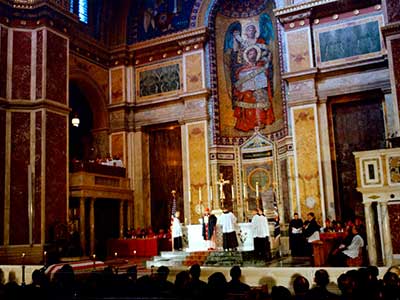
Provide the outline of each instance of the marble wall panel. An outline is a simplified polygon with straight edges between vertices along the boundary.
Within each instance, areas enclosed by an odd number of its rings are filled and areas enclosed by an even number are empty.
[[[38,111],[40,112],[36,112],[35,137],[35,167],[34,171],[35,175],[34,188],[34,210],[33,233],[33,243],[41,243],[41,213],[42,181],[42,161],[43,157],[42,152],[42,138],[43,134],[42,121],[42,117],[43,111]]]
[[[5,154],[6,140],[5,142],[6,136],[6,114],[5,110],[0,110],[0,212],[4,212],[5,196]],[[4,230],[0,230],[0,244],[1,246],[4,242]],[[0,227],[3,228],[4,218],[4,213],[0,213]]]
[[[287,32],[286,35],[288,45],[287,48],[288,54],[288,58],[289,72],[294,72],[309,69],[311,66],[309,36],[309,29],[303,30],[292,31]]]
[[[120,157],[122,161],[124,157],[124,134],[122,133],[118,133],[116,134],[112,134],[111,139],[111,153],[112,157],[118,156],[119,157]]]
[[[388,19],[389,22],[395,22],[400,21],[400,2],[397,0],[386,0],[387,11]]]
[[[27,244],[29,239],[27,232],[29,228],[28,223],[28,169],[27,167],[30,161],[30,113],[20,112],[13,112],[11,118],[11,150],[10,183],[10,228],[13,228],[9,233],[10,241],[10,245]]]
[[[67,155],[66,151],[67,147],[67,125],[68,117],[51,112],[47,112],[46,119],[46,147],[45,151],[46,155],[46,184],[45,191],[46,197],[45,214],[46,218],[45,222],[46,226],[46,242],[51,238],[50,233],[51,230],[54,225],[60,223],[66,223],[67,211]]]
[[[46,61],[47,69],[45,70],[46,74],[46,98],[63,104],[67,104],[67,60],[68,40],[48,30],[47,29]]]
[[[195,54],[186,56],[186,79],[185,77],[186,83],[186,88],[187,92],[195,91],[198,90],[202,89],[203,85],[202,66],[202,55],[201,53],[197,53]]]
[[[39,30],[37,33],[37,40],[36,61],[36,98],[38,99],[42,98],[42,81],[43,75],[42,77],[43,67],[43,30]]]
[[[204,208],[208,206],[207,170],[207,163],[205,150],[206,148],[206,132],[207,134],[205,123],[201,122],[202,123],[189,124],[187,128],[188,134],[188,145],[189,167],[190,178],[191,198],[192,205],[191,206],[191,216],[192,224],[197,224],[198,220],[201,216],[197,213],[195,209],[199,202],[200,195],[199,190],[200,189]]]
[[[124,69],[120,68],[112,70],[111,71],[111,103],[117,103],[125,101],[123,97],[124,93]]]
[[[283,203],[284,214],[283,219],[281,216],[281,219],[285,220],[285,222],[287,222],[291,220],[291,214],[290,210],[291,206],[290,205],[289,190],[288,173],[287,164],[287,160],[283,158],[280,162],[281,192],[282,199]]]
[[[293,109],[293,117],[297,170],[296,179],[299,192],[301,211],[301,217],[305,219],[307,212],[314,212],[319,223],[321,224],[322,216],[320,186],[320,182],[319,163],[316,130],[316,121],[315,123],[316,114],[315,107],[305,107]]]
[[[292,211],[292,215],[294,212],[298,212],[297,197],[296,190],[295,171],[294,160],[293,156],[289,156],[291,157],[288,157],[288,162],[289,178],[288,177],[289,185],[289,190],[291,198]]]
[[[391,41],[391,45],[393,62],[393,69],[395,80],[396,89],[396,93],[398,101],[399,103],[400,97],[400,38]]]
[[[314,80],[312,79],[308,79],[306,80],[302,80],[291,82],[289,82],[289,85],[288,100],[291,101],[301,100],[313,98],[316,96],[315,85]]]
[[[391,233],[392,240],[393,254],[395,254],[399,255],[400,253],[400,230],[399,232],[400,224],[400,203],[395,203],[397,204],[392,204],[388,205],[389,218]]]
[[[7,72],[7,58],[8,36],[8,30],[4,27],[0,26],[0,98],[5,98],[6,96],[6,92]]]
[[[12,60],[12,99],[30,99],[31,68],[31,50],[32,32],[14,30],[13,33]]]

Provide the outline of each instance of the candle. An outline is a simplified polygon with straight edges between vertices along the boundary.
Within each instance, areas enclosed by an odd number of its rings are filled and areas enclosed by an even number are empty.
[[[256,198],[260,197],[259,196],[259,184],[257,180],[256,185]]]
[[[201,188],[200,186],[199,189],[199,203],[202,201]]]
[[[232,184],[231,187],[232,199],[236,199],[235,198],[234,188]]]
[[[116,251],[114,254],[115,258],[117,258],[118,254]]]
[[[210,190],[210,201],[214,200],[213,199],[213,193],[211,184],[209,188]]]
[[[247,195],[248,197],[247,190],[247,185],[248,184],[244,183],[243,190],[244,198],[247,199],[248,198]]]
[[[190,199],[188,199],[190,204],[191,200],[191,188],[189,185],[189,191],[188,198]]]

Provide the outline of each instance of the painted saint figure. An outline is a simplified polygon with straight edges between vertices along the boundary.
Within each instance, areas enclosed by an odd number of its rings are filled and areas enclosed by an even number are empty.
[[[259,21],[259,29],[260,33],[258,36],[257,25],[253,23],[247,24],[244,29],[243,36],[241,34],[242,26],[239,22],[235,22],[230,25],[225,36],[224,51],[224,62],[226,74],[229,79],[227,83],[231,98],[236,120],[235,129],[246,132],[252,130],[256,127],[263,128],[274,123],[275,119],[272,104],[273,92],[272,75],[272,54],[269,48],[269,44],[273,37],[273,30],[271,20],[267,14],[261,14]]]

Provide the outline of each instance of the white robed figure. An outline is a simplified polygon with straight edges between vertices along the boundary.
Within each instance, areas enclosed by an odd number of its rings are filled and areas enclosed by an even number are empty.
[[[225,208],[222,213],[218,218],[217,224],[221,225],[222,229],[223,237],[223,249],[226,251],[230,251],[237,250],[238,244],[238,242],[235,229],[236,222],[237,220],[235,216],[232,212]]]
[[[172,232],[171,232],[173,240],[173,244],[174,250],[182,250],[183,246],[182,238],[183,234],[182,231],[182,227],[179,219],[180,215],[180,212],[176,210],[175,215],[172,215]]]

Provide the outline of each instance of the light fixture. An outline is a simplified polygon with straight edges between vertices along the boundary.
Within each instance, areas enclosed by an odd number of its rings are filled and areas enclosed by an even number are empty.
[[[79,127],[80,121],[80,119],[79,119],[77,114],[75,114],[71,121],[73,126],[78,127]]]

